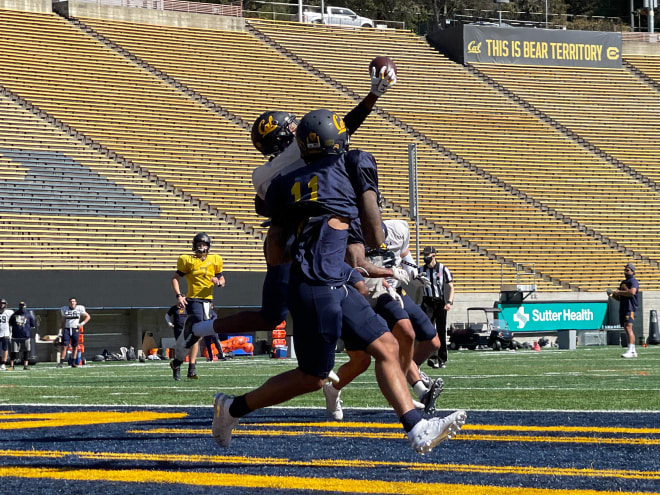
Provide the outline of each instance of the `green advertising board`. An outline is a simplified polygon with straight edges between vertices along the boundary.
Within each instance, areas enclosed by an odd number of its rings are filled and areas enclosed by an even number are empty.
[[[537,302],[509,304],[498,304],[502,311],[502,316],[506,321],[510,330],[515,333],[566,330],[591,330],[600,329],[606,320],[607,312],[607,302],[558,302]]]

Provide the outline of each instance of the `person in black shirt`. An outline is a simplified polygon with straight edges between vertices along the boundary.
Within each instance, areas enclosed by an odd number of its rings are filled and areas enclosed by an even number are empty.
[[[633,329],[633,325],[635,317],[635,313],[638,307],[638,298],[639,284],[635,277],[635,265],[628,262],[624,268],[625,279],[620,284],[619,289],[608,293],[611,297],[619,301],[619,313],[620,325],[625,329],[628,339],[628,346],[626,352],[620,357],[627,358],[636,358],[637,354],[635,346],[635,335]]]
[[[19,302],[19,308],[11,317],[9,321],[12,335],[12,353],[16,358],[20,352],[23,354],[24,369],[28,371],[28,358],[31,347],[30,343],[31,333],[31,329],[36,327],[34,316],[32,315],[31,311],[27,310],[25,302]],[[13,370],[13,358],[12,363],[8,369]]]

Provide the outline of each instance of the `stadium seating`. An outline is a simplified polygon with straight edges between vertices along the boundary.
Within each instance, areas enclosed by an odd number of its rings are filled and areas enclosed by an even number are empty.
[[[454,273],[460,291],[498,291],[501,279],[501,262],[506,262],[503,282],[510,283],[516,279],[511,263],[520,263],[544,277],[543,286],[549,289],[601,290],[620,278],[627,256],[509,191],[511,185],[569,215],[595,213],[595,205],[611,205],[609,194],[595,194],[588,183],[602,179],[608,189],[615,182],[645,192],[644,186],[612,168],[455,64],[433,51],[424,41],[408,32],[393,30],[352,30],[259,21],[249,23],[360,96],[369,89],[368,64],[375,54],[390,54],[398,64],[400,83],[383,98],[381,107],[392,115],[495,177],[490,177],[426,144],[405,128],[377,115],[371,116],[355,136],[353,144],[375,153],[382,189],[397,211],[387,210],[386,216],[399,216],[408,209],[407,148],[412,141],[418,143],[422,227],[420,245],[434,244]],[[245,232],[260,226],[252,207],[251,169],[264,160],[252,149],[247,128],[259,113],[274,106],[302,115],[311,108],[326,107],[346,113],[357,101],[249,33],[145,25],[85,18],[81,21],[121,47],[219,106],[213,110],[56,15],[0,11],[0,26],[13,43],[11,53],[0,61],[0,81],[2,85],[111,151],[133,162],[146,174],[237,219],[242,229],[226,226],[227,233],[204,228],[212,234],[233,238],[237,267],[263,267],[258,237]],[[136,230],[116,243],[117,260],[141,233],[141,224],[157,225],[171,201],[203,219],[214,218],[172,196],[157,196],[165,190],[131,172],[141,185],[119,182],[116,175],[60,147],[62,141],[80,143],[60,132],[51,148],[32,146],[40,153],[0,156],[0,181],[17,181],[38,168],[51,177],[81,162],[89,179],[113,197],[114,205],[127,208],[122,221]],[[61,210],[63,202],[74,201],[75,208],[93,210],[94,202],[75,195],[43,203],[60,210],[48,217],[54,227],[53,260],[67,244],[60,234],[72,225],[63,220],[82,215]],[[572,173],[575,168],[588,170],[581,185],[546,187],[556,173]],[[181,239],[181,249],[187,250],[188,238],[182,239],[181,219],[166,237]],[[645,263],[639,270],[651,279],[660,281],[658,270]],[[45,153],[57,163],[58,170],[40,166]],[[98,157],[105,165],[125,169],[112,161]],[[655,208],[655,199],[645,197],[644,205]],[[226,110],[238,118],[234,122],[218,109]],[[529,171],[522,181],[515,177],[520,170]],[[48,227],[34,226],[46,236]],[[95,212],[90,218],[104,218],[103,213]],[[642,239],[633,231],[629,241]]]
[[[194,198],[238,219],[248,228],[259,228],[261,221],[253,211],[253,193],[249,181],[252,168],[263,161],[247,139],[248,133],[236,124],[205,107],[97,41],[69,22],[55,15],[8,11],[1,11],[0,22],[4,33],[13,39],[11,55],[4,58],[0,66],[0,79],[5,87],[97,142]]]
[[[624,53],[624,60],[632,65],[654,81],[656,84],[660,85],[660,56],[656,56],[628,55]]]
[[[0,239],[0,268],[5,269],[79,269],[174,270],[177,254],[190,251],[191,231],[207,231],[215,241],[216,251],[224,257],[227,269],[263,269],[261,242],[238,228],[218,222],[217,218],[168,193],[135,173],[82,144],[6,98],[0,96]]]
[[[198,29],[154,26],[87,18],[80,18],[82,22],[118,45],[247,121],[251,122],[265,109],[273,108],[273,97],[277,98],[277,108],[293,111],[300,116],[310,109],[331,106],[338,111],[347,112],[356,102],[313,77],[306,71],[249,34]],[[407,161],[407,145],[410,139],[403,131],[383,120],[372,115],[355,136],[354,142],[359,146],[363,143],[381,143],[385,134],[389,141],[387,154],[368,147],[379,159],[379,165],[392,171],[381,175],[381,180],[388,198],[403,206],[407,204],[407,184],[401,184],[400,166]],[[453,249],[447,254],[446,263],[455,269],[457,278],[466,290],[483,291],[498,291],[501,282],[500,263],[479,255],[452,241]],[[508,282],[514,280],[514,271],[509,267],[503,271]],[[364,71],[362,80],[369,81],[368,74]],[[428,154],[427,159],[436,160],[435,154]],[[556,290],[562,287],[545,282]],[[428,231],[429,239],[435,235]]]
[[[655,193],[522,109],[498,92],[433,50],[421,39],[405,31],[363,29],[359,31],[323,26],[310,26],[291,23],[249,20],[253,27],[327,75],[360,94],[368,91],[361,75],[374,54],[389,54],[397,64],[399,80],[396,89],[387,95],[382,107],[391,114],[506,184],[517,188],[532,198],[569,216],[579,214],[588,227],[613,227],[605,233],[623,243],[630,242],[629,248],[649,248],[648,237],[636,234],[633,229],[620,229],[620,218],[613,214],[614,222],[591,225],[607,207],[620,208],[622,190],[638,192],[642,205],[630,211],[655,211],[659,206]],[[570,279],[575,277],[559,267],[574,264],[574,252],[586,249],[604,261],[611,258],[615,273],[620,273],[621,255],[607,248],[597,241],[530,206],[486,181],[466,173],[466,169],[453,162],[435,159],[436,167],[420,166],[421,176],[437,179],[440,187],[428,191],[429,198],[422,194],[424,213],[428,218],[484,248],[489,248],[510,259],[537,260],[537,270]],[[449,190],[453,201],[460,193],[458,207],[441,201],[445,187]],[[536,251],[550,250],[549,246],[555,246],[551,257]],[[447,211],[455,210],[456,219],[447,218]],[[595,288],[596,283],[585,280],[585,284]],[[335,56],[326,56],[330,48]],[[472,202],[483,204],[471,208]]]

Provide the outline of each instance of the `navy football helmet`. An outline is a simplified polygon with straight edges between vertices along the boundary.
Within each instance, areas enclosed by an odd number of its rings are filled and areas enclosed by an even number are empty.
[[[296,138],[302,157],[307,160],[327,155],[341,154],[347,151],[349,146],[349,136],[343,119],[336,113],[326,109],[320,109],[307,113],[301,120],[296,132]]]
[[[260,115],[255,121],[252,127],[251,136],[252,142],[256,149],[266,156],[277,155],[281,153],[287,146],[293,142],[295,135],[295,127],[298,123],[294,114],[280,111],[267,111]]]
[[[206,233],[202,232],[194,236],[192,243],[192,250],[196,253],[204,254],[210,252],[211,243],[211,239]],[[207,246],[203,246],[202,243],[208,244]]]

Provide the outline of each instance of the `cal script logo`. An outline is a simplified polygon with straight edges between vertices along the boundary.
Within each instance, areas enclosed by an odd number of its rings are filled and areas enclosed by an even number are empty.
[[[477,43],[477,42],[473,40],[468,45],[468,53],[473,54],[480,54],[481,52],[481,48],[482,42]]]

